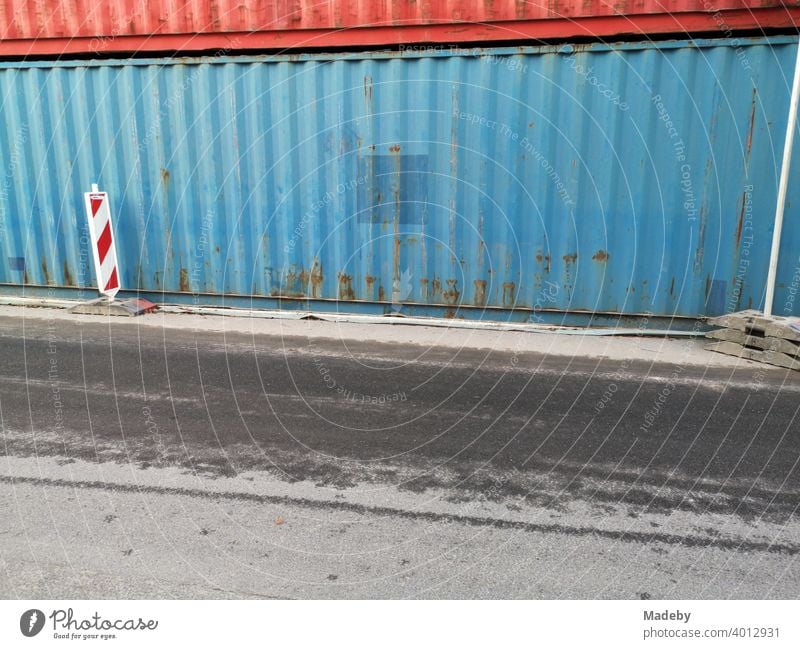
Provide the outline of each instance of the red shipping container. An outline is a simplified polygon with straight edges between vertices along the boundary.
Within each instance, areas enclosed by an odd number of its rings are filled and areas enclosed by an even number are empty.
[[[0,0],[0,55],[12,56],[180,51],[234,51],[258,49],[296,49],[387,46],[427,43],[477,43],[543,39],[697,33],[701,32],[729,36],[736,31],[793,28],[800,23],[800,0],[667,0],[615,0],[381,0],[79,0],[71,3],[60,0]]]

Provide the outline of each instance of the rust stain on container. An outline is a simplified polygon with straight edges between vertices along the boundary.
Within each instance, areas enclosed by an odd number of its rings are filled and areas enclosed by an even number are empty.
[[[162,181],[166,188],[166,186],[168,186],[170,178],[170,174],[168,170],[166,168],[162,168],[160,173]]]
[[[515,282],[507,282],[503,284],[503,306],[512,306],[515,301]]]
[[[378,300],[383,302],[384,300],[385,302],[385,293],[384,288],[381,284],[378,289]]]
[[[352,278],[349,274],[341,273],[338,273],[339,287],[338,295],[340,300],[354,300],[355,296],[352,285]]]
[[[596,252],[593,256],[592,259],[599,262],[604,262],[608,261],[609,257],[609,253],[601,249]]]
[[[374,288],[374,284],[376,279],[375,277],[370,275],[365,275],[365,279],[368,297],[371,298],[373,297]]]
[[[51,280],[50,280],[48,267],[45,259],[42,259],[41,266],[42,271],[44,279],[44,283],[47,285],[51,285]]]
[[[396,145],[392,145],[389,147],[389,151],[393,153],[399,153],[401,149],[400,145],[398,144],[394,144]]]
[[[298,289],[298,275],[294,268],[286,271],[285,276],[282,280],[281,285],[276,295],[298,297],[302,295]],[[302,269],[300,274],[302,277]]]
[[[452,305],[457,304],[460,294],[456,287],[457,285],[457,279],[446,279],[447,290],[442,292],[442,296],[446,303]]]
[[[569,253],[571,254],[566,254],[562,257],[564,261],[567,265],[576,263],[577,259],[577,253]]]
[[[322,296],[323,273],[322,269],[322,265],[317,258],[315,258],[310,274],[309,280],[310,278],[311,297],[318,298]]]
[[[63,267],[64,276],[66,285],[71,286],[75,286],[74,281],[68,266],[67,260],[64,260]]]
[[[486,302],[486,280],[479,280],[475,279],[474,282],[475,291],[474,294],[474,299],[473,301],[475,306],[484,306]]]
[[[314,291],[313,283],[321,280],[321,270],[315,273],[313,266],[311,272],[301,266],[299,273],[293,270],[286,272],[286,284],[282,294],[291,297],[305,297],[312,296]],[[314,274],[320,274],[315,280]]]
[[[179,288],[181,292],[190,292],[190,286],[188,272],[186,268],[181,267],[179,271]]]
[[[367,105],[371,110],[373,103],[373,88],[372,77],[368,75],[365,75],[364,80],[364,94]]]
[[[742,195],[742,199],[740,212],[737,225],[736,236],[736,244],[737,250],[740,244],[743,228],[743,224],[745,212],[747,192],[745,191]]]
[[[537,262],[542,263],[544,262],[544,271],[549,274],[550,268],[551,259],[550,255],[542,255],[540,252],[536,257]]]
[[[746,144],[746,151],[745,164],[749,165],[750,156],[753,139],[754,126],[755,122],[756,100],[757,89],[754,87],[752,91],[752,101],[750,118],[748,134]]]

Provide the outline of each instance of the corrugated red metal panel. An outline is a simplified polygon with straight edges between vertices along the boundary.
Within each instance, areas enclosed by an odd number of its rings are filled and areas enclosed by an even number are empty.
[[[783,2],[771,0],[621,0],[611,2],[602,0],[420,0],[416,2],[405,0],[334,0],[328,1],[300,0],[90,0],[75,3],[57,0],[1,0],[3,39],[79,36],[206,33],[221,32],[277,31],[304,29],[334,29],[359,27],[424,25],[465,22],[494,22],[622,15],[661,14],[799,6],[797,1]]]
[[[800,0],[612,0],[345,0],[79,0],[71,3],[58,0],[0,0],[0,55],[179,49],[322,47],[430,42],[462,42],[637,33],[662,33],[696,31],[718,31],[723,33],[738,29],[793,26],[800,22]]]

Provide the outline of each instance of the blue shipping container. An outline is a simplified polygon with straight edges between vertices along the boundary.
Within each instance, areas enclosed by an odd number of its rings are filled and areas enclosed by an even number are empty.
[[[164,301],[385,313],[396,311],[451,317],[559,321],[587,314],[692,318],[762,305],[797,39],[774,38],[463,50],[435,48],[380,53],[217,57],[146,60],[0,63],[0,238],[0,292],[88,295],[77,288],[95,285],[81,196],[95,182],[111,195],[123,287]],[[794,294],[800,280],[800,163],[794,162],[789,192],[775,307],[776,314],[800,313]]]

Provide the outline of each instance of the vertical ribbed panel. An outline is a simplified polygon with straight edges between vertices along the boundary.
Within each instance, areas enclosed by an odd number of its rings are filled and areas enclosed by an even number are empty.
[[[67,37],[93,37],[111,39],[119,36],[134,35],[270,31],[443,24],[466,22],[480,23],[557,18],[581,18],[620,15],[664,14],[669,15],[690,12],[716,12],[722,10],[797,7],[797,1],[781,2],[774,0],[674,0],[667,2],[656,0],[630,0],[611,2],[604,0],[562,0],[558,2],[505,0],[460,0],[449,2],[438,0],[347,1],[247,0],[87,0],[81,2],[63,2],[59,0],[0,0],[0,37],[6,39],[33,39]]]
[[[358,309],[356,301],[434,305],[699,315],[759,306],[762,301],[795,46],[786,38],[735,47],[722,42],[604,47],[482,50],[474,56],[395,57],[389,54],[271,58],[251,57],[122,62],[6,64],[0,69],[0,177],[0,282],[14,285],[91,286],[93,279],[81,197],[94,181],[111,196],[123,288],[157,291],[343,300],[342,309]],[[776,304],[785,305],[800,255],[799,164],[793,165]]]

